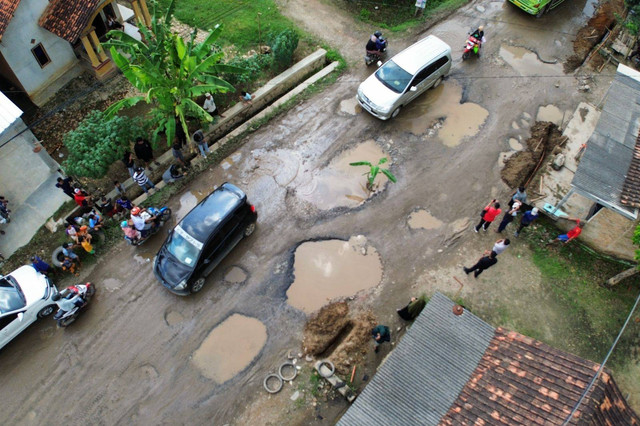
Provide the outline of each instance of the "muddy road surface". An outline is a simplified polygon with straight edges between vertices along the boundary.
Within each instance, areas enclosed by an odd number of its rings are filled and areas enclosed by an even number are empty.
[[[354,280],[347,267],[334,268],[346,249],[360,251],[346,259],[372,273],[361,286],[348,287],[362,306],[373,311],[382,323],[394,321],[395,309],[406,302],[416,279],[432,266],[454,262],[453,249],[471,237],[470,227],[489,198],[506,196],[510,190],[500,181],[500,157],[523,142],[541,107],[555,106],[553,117],[561,120],[582,101],[599,102],[612,76],[605,72],[591,81],[592,92],[579,93],[576,76],[562,74],[561,62],[571,54],[571,40],[591,14],[592,1],[575,0],[537,21],[504,2],[477,1],[461,9],[439,24],[402,40],[406,44],[432,33],[453,46],[454,63],[449,79],[417,99],[393,121],[381,122],[361,110],[353,100],[358,85],[372,70],[358,64],[331,87],[279,117],[249,137],[245,145],[225,161],[205,172],[184,192],[169,202],[174,212],[181,217],[216,186],[227,180],[243,188],[259,213],[257,232],[240,243],[209,277],[203,291],[184,299],[170,294],[157,283],[152,272],[152,260],[164,237],[160,232],[138,249],[122,243],[83,274],[83,279],[94,281],[99,289],[90,309],[69,329],[57,329],[51,319],[40,320],[0,352],[0,386],[5,406],[0,417],[2,424],[220,424],[230,423],[263,424],[278,416],[252,409],[266,375],[278,367],[289,349],[298,350],[307,313],[334,297],[347,296],[332,288],[303,291],[308,282],[291,282],[320,273],[338,280]],[[375,161],[384,155],[399,183],[379,182],[378,191],[369,198],[361,168],[355,173],[349,161]],[[459,55],[468,29],[484,23],[488,40],[481,59],[462,62]],[[347,26],[326,40],[359,40],[362,34],[349,35]],[[341,240],[312,250],[306,242]],[[444,281],[434,285],[448,292],[455,284]],[[314,19],[337,22],[330,14],[319,13]],[[288,302],[288,292],[295,293],[295,305]],[[294,261],[301,271],[295,275]]]

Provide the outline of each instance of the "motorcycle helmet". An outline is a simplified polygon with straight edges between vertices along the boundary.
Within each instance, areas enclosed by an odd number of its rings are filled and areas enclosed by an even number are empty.
[[[53,301],[58,301],[61,297],[59,293],[57,293],[53,295],[52,298]]]
[[[131,211],[131,214],[135,216],[136,215],[138,215],[141,211],[141,209],[140,208],[136,206],[137,207],[133,207]]]
[[[382,35],[381,31],[377,30],[379,31],[375,31],[374,33],[374,37],[375,36],[378,38],[382,37]]]
[[[125,220],[123,221],[122,221],[120,225],[122,229],[123,228],[124,228],[128,226],[128,222]]]

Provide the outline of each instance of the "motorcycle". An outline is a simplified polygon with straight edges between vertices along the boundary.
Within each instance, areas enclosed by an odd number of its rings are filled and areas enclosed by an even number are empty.
[[[65,311],[61,309],[57,311],[53,318],[61,328],[66,327],[75,321],[81,312],[86,309],[92,296],[95,294],[95,287],[93,283],[89,282],[83,284],[78,284],[68,287],[59,294],[66,299],[70,299],[78,295],[85,301],[81,306],[77,306],[69,311]]]
[[[145,231],[146,234],[141,238],[134,241],[126,236],[124,237],[127,242],[131,245],[138,246],[142,244],[146,241],[153,235],[170,219],[172,211],[169,207],[163,207],[159,209],[152,207],[148,207],[147,210],[151,215],[156,217],[151,228]]]
[[[386,54],[386,48],[388,47],[388,43],[386,39],[378,38],[382,44],[382,48],[379,50],[367,50],[364,58],[366,66],[370,66],[374,62],[382,61]]]
[[[479,52],[482,41],[470,35],[466,42],[462,56],[462,60],[466,60],[470,57],[472,53],[479,57]]]

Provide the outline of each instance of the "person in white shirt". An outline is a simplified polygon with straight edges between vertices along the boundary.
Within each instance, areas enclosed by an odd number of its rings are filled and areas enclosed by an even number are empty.
[[[205,109],[210,115],[214,116],[218,115],[219,117],[224,118],[224,117],[218,110],[214,100],[211,94],[206,92],[205,96],[205,100],[203,105],[203,109]]]
[[[495,242],[492,251],[495,252],[497,256],[498,255],[505,251],[508,247],[510,243],[510,239],[500,239]]]

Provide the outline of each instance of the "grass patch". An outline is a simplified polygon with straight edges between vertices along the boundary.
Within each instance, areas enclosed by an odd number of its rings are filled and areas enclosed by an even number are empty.
[[[552,239],[561,232],[546,220],[540,220],[536,227],[529,227],[524,235],[532,254],[532,260],[543,276],[544,289],[550,294],[553,300],[566,309],[564,320],[566,324],[557,324],[569,331],[564,338],[550,344],[564,349],[568,343],[577,349],[577,354],[586,358],[598,361],[603,359],[618,333],[634,303],[640,289],[637,279],[631,280],[611,289],[607,289],[601,286],[604,280],[629,267],[623,263],[598,254],[575,241],[567,245],[545,246],[546,242]],[[612,357],[613,363],[628,362],[628,350],[638,343],[636,337],[640,331],[640,323],[631,322]]]
[[[437,19],[440,15],[445,15],[469,2],[469,0],[429,0],[423,13],[419,16],[415,16],[415,2],[409,2],[397,0],[383,0],[351,1],[342,0],[337,2],[340,7],[347,10],[357,19],[367,24],[392,32],[402,32],[414,27],[422,24],[431,19]]]
[[[175,18],[191,26],[203,30],[209,30],[219,23],[224,26],[223,33],[219,39],[223,46],[234,46],[238,51],[257,50],[260,44],[266,44],[266,40],[269,33],[278,33],[286,29],[296,29],[292,22],[282,16],[273,0],[254,0],[250,1],[236,0],[216,0],[214,4],[209,0],[176,0]],[[159,4],[165,9],[168,5],[170,0],[160,0]]]

